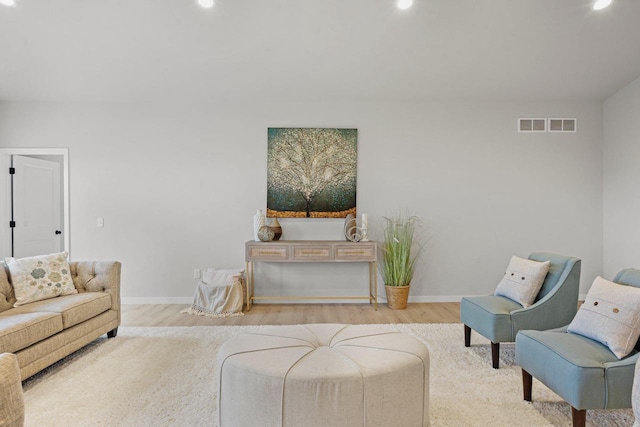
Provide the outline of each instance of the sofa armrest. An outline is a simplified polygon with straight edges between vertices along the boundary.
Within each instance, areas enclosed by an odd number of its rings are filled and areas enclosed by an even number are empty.
[[[20,370],[17,358],[15,354],[7,353],[2,353],[0,356],[0,425],[5,426],[22,426],[24,422],[25,411],[24,408],[24,401]]]
[[[79,293],[88,292],[103,292],[111,294],[112,305],[111,309],[117,312],[118,316],[118,324],[121,324],[121,310],[120,291],[121,269],[121,263],[116,261],[91,261],[87,262],[70,262],[71,273],[74,284]]]

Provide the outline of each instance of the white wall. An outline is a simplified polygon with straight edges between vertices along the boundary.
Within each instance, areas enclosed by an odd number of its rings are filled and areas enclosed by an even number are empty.
[[[455,300],[464,295],[492,293],[511,255],[526,256],[530,251],[543,250],[573,255],[583,259],[582,280],[587,286],[602,269],[602,204],[601,107],[599,103],[436,103],[246,104],[230,105],[198,104],[52,104],[0,103],[0,147],[70,147],[71,247],[73,259],[116,259],[123,262],[123,296],[129,303],[154,296],[156,302],[177,298],[189,301],[195,281],[191,278],[193,267],[244,267],[244,242],[252,237],[252,215],[266,204],[266,140],[268,127],[354,127],[358,129],[358,210],[375,218],[407,208],[423,219],[429,240],[410,293],[414,301]],[[313,293],[366,294],[367,269],[366,265],[287,265],[263,264],[257,269],[258,292]],[[281,220],[286,239],[341,237],[341,220]],[[579,131],[574,134],[517,134],[517,117],[577,117]],[[96,227],[96,217],[104,217],[105,228]]]
[[[607,278],[612,279],[619,270],[630,267],[640,268],[640,77],[604,102],[603,111],[603,154],[604,176],[603,201],[604,207],[604,273]]]

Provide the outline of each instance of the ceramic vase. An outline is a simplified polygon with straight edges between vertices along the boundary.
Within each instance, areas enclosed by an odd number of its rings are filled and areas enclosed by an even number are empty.
[[[258,212],[254,215],[253,219],[254,233],[254,240],[256,241],[260,241],[260,237],[259,239],[258,233],[261,227],[265,226],[266,219],[264,214],[261,209],[256,211]]]
[[[352,241],[352,238],[355,233],[354,226],[355,228],[356,222],[353,214],[348,214],[345,219],[344,227],[344,231],[345,239],[348,241]]]
[[[274,233],[273,241],[281,240],[280,239],[282,235],[282,228],[277,218],[274,218],[270,226],[271,229]]]
[[[362,237],[360,241],[365,242],[369,241],[368,237],[367,239],[368,233],[368,215],[366,214],[362,214],[361,225],[361,233]]]

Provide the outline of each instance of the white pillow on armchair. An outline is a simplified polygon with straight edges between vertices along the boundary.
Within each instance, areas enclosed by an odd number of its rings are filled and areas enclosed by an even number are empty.
[[[550,261],[540,262],[512,256],[509,264],[502,279],[496,288],[495,295],[503,296],[521,304],[525,308],[533,304],[543,284],[550,267]]]

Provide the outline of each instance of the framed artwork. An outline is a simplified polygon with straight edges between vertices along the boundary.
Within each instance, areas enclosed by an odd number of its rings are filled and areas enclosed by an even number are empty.
[[[267,217],[345,218],[349,214],[356,215],[357,129],[317,128],[268,128]]]

